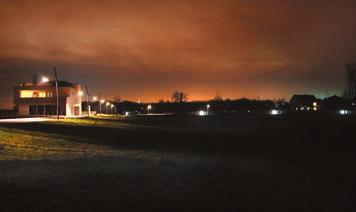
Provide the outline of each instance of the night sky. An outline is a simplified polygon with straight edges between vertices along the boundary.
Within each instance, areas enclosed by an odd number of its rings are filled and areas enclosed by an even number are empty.
[[[55,63],[61,79],[77,82],[87,86],[92,94],[101,92],[104,97],[111,97],[117,94],[123,99],[135,101],[157,101],[161,99],[169,99],[174,90],[187,91],[189,100],[201,100],[213,98],[218,91],[225,98],[284,98],[288,100],[293,93],[313,93],[320,97],[341,93],[344,85],[344,67],[346,63],[356,62],[356,0],[350,0],[180,0],[97,0],[87,1],[57,0],[0,0],[0,108],[11,107],[13,86],[24,81],[31,81],[33,74],[52,76],[51,66]]]

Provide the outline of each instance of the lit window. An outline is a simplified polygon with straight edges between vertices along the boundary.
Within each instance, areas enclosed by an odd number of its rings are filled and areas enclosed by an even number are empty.
[[[46,91],[30,90],[21,90],[20,93],[20,98],[45,98],[47,97],[47,93]]]

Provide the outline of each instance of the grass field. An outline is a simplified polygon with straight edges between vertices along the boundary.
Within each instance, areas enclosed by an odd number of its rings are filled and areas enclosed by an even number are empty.
[[[230,117],[192,117],[158,116],[110,117],[78,119],[68,119],[59,121],[17,124],[0,124],[0,211],[146,211],[154,209],[161,211],[266,211],[355,211],[355,161],[356,119],[331,116],[290,116],[274,117],[253,115]]]

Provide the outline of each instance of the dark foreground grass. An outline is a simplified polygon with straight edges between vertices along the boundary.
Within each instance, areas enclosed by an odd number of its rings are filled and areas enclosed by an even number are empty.
[[[356,138],[356,120],[346,118],[326,116],[306,117],[286,117],[274,118],[261,116],[196,118],[192,117],[153,117],[136,117],[105,120],[90,119],[43,123],[11,124],[0,126],[0,151],[3,156],[0,162],[0,211],[119,211],[146,211],[154,209],[161,211],[239,211],[355,211],[355,161],[354,154]]]

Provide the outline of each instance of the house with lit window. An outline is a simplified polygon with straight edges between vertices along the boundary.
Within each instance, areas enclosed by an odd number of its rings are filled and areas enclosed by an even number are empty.
[[[320,101],[313,95],[303,94],[305,95],[293,95],[290,101],[290,105],[292,106],[293,110],[298,111],[316,111],[320,109]]]
[[[34,78],[32,83],[23,83],[19,85],[14,87],[14,103],[18,111],[18,116],[48,116],[57,115],[57,98],[56,85],[55,81],[45,80],[41,82],[37,82],[37,77]],[[82,108],[81,104],[82,100],[82,95],[81,88],[80,84],[67,82],[68,81],[58,81],[58,97],[59,115],[64,116],[80,116],[82,113]]]

